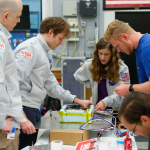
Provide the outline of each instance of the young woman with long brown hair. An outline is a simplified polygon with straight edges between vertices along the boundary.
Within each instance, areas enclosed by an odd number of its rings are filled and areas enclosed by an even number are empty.
[[[122,102],[123,98],[115,93],[114,90],[115,87],[121,84],[130,84],[130,80],[128,67],[126,66],[120,58],[119,54],[116,49],[112,46],[110,42],[105,42],[103,38],[101,38],[97,44],[95,50],[93,54],[94,55],[92,59],[88,59],[84,64],[84,65],[77,70],[74,74],[75,79],[80,82],[84,84],[87,88],[92,88],[92,94],[91,101],[93,101],[96,106],[96,108],[94,112],[98,110],[105,110],[106,107],[112,107],[114,108],[120,106],[121,102]]]

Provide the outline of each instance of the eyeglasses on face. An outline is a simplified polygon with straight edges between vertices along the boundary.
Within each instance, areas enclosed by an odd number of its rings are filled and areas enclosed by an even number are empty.
[[[133,130],[130,134],[130,135],[135,136],[136,136],[135,131],[137,125],[139,121],[135,124],[135,126]]]

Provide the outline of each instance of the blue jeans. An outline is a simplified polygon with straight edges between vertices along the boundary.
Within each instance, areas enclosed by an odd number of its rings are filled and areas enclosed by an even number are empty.
[[[20,134],[19,138],[20,138],[19,146],[19,150],[20,150],[25,147],[28,146],[32,146],[32,142],[33,144],[33,146],[36,142],[38,131],[38,129],[36,129],[36,133],[28,135],[26,134],[24,134],[22,130],[20,130]],[[31,121],[34,126],[35,126],[35,125],[41,118],[40,112],[39,109],[32,108],[24,106],[23,105],[23,109],[28,119],[29,120]]]

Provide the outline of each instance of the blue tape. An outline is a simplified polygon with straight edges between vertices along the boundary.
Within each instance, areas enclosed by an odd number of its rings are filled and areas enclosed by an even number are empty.
[[[124,144],[124,139],[122,138],[117,138],[117,144]]]

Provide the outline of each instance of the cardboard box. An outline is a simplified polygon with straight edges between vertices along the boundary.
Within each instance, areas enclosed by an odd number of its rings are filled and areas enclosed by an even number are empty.
[[[53,73],[57,80],[60,79],[61,79],[61,68],[52,68],[51,71]]]
[[[90,131],[80,130],[63,129],[62,129],[54,129],[50,131],[49,140],[50,142],[54,140],[62,140],[64,145],[75,145],[78,143],[76,142],[86,141],[84,140],[89,140],[90,138]]]
[[[92,95],[92,89],[90,88],[86,88],[86,100],[90,100],[90,99]]]

